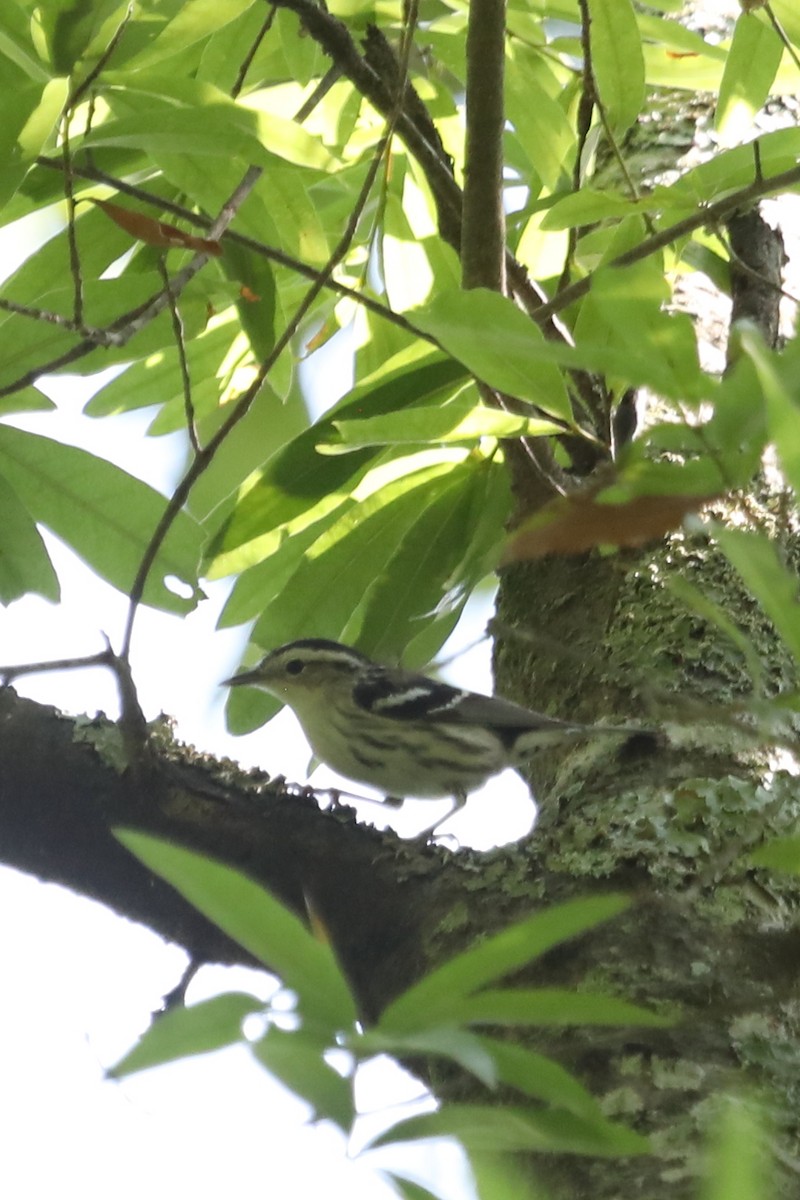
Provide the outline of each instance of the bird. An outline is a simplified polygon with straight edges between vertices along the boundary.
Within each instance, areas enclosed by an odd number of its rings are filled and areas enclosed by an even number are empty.
[[[428,836],[466,804],[467,796],[504,768],[523,766],[541,748],[595,735],[632,736],[643,731],[625,727],[578,724],[549,717],[497,696],[489,696],[455,687],[417,672],[378,664],[354,647],[323,638],[312,637],[291,641],[267,653],[258,665],[223,681],[221,687],[255,686],[291,706],[316,757],[345,778],[384,792],[387,804],[399,805],[406,796],[424,799],[452,798],[452,808],[418,836]]]

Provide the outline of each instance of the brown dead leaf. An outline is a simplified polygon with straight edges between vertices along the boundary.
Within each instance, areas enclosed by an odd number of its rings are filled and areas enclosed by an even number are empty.
[[[583,553],[597,546],[637,547],[659,538],[668,532],[679,527],[686,515],[697,510],[717,497],[692,495],[641,495],[619,504],[600,503],[595,492],[571,495],[551,502],[512,535],[503,554],[502,565],[543,557],[549,554],[569,555]]]
[[[170,224],[127,209],[108,201],[94,199],[94,203],[101,207],[108,217],[133,237],[150,245],[160,247],[178,247],[206,253],[216,257],[221,255],[223,249],[217,240],[195,237]]]

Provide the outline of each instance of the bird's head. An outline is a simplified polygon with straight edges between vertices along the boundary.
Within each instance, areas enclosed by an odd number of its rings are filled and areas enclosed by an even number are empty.
[[[355,678],[371,665],[369,659],[353,648],[326,639],[310,638],[287,643],[268,653],[256,667],[223,681],[223,686],[247,685],[261,688],[293,707],[302,706],[304,699],[324,697],[344,686],[351,690]]]

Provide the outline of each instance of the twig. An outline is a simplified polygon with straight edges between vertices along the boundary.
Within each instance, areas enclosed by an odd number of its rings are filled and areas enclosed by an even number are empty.
[[[146,190],[93,168],[72,168],[74,176],[111,187],[119,192],[171,214],[203,230],[211,229],[211,219],[192,211]],[[416,337],[433,342],[434,340],[401,314],[395,313],[380,302],[332,279],[327,279],[325,287],[358,304]],[[259,256],[282,265],[311,280],[318,278],[319,270],[285,253],[231,229],[224,233],[224,241],[229,241],[248,249]],[[62,172],[62,164],[57,160],[41,156],[37,161],[37,165]],[[0,396],[6,394],[0,389]]]
[[[73,320],[76,327],[83,328],[83,285],[75,224],[76,203],[74,193],[71,150],[70,145],[70,123],[80,101],[103,70],[114,51],[132,14],[132,3],[128,8],[116,30],[97,62],[84,79],[68,96],[61,117],[62,153],[67,211],[67,233],[71,274],[73,281]]]
[[[206,445],[200,449],[172,494],[145,550],[129,594],[129,605],[120,654],[128,660],[135,619],[143,595],[146,582],[160,548],[175,519],[185,503],[194,484],[211,463],[216,453],[234,428],[247,414],[271,370],[299,328],[302,321],[325,286],[327,280],[349,249],[384,155],[395,129],[391,117],[376,149],[345,230],[323,269],[314,281],[267,357],[261,365],[254,380],[235,404],[230,414]]]
[[[174,336],[178,354],[182,383],[187,430],[190,442],[196,453],[200,448],[197,432],[192,398],[190,373],[186,353],[183,324],[176,298],[173,293],[164,255],[158,259],[158,265],[168,297]]]
[[[25,675],[111,665],[113,657],[113,653],[108,646],[104,651],[91,655],[29,663],[0,666],[0,686],[5,687],[12,683],[15,679]]]
[[[133,12],[133,4],[129,3],[128,7],[119,24],[102,54],[84,79],[80,82],[69,96],[65,107],[67,112],[73,112],[82,98],[102,72],[116,49]]]
[[[69,254],[70,271],[73,283],[73,323],[78,329],[83,327],[83,286],[75,225],[75,217],[76,203],[74,194],[69,135],[69,126],[73,110],[68,101],[62,116],[62,151],[65,194],[67,205],[67,234]]]
[[[324,75],[309,97],[305,100],[292,119],[298,123],[303,123],[311,114],[327,93],[342,75],[341,69],[334,63]]]
[[[276,4],[271,4],[267,15],[252,44],[248,50],[241,64],[231,91],[232,98],[236,99],[243,88],[247,73],[260,46],[262,41],[273,25],[277,12]]]
[[[669,226],[607,263],[605,267],[622,268],[643,260],[673,242],[681,239],[701,227],[722,221],[725,216],[740,207],[751,205],[760,198],[775,192],[789,189],[800,183],[800,166],[795,166],[774,176],[756,180],[738,191],[710,204],[701,206],[691,215]],[[584,296],[590,289],[593,278],[591,274],[567,287],[550,301],[540,306],[534,315],[540,320],[556,314]]]
[[[13,393],[36,382],[38,378],[84,357],[98,346],[124,347],[132,337],[169,305],[171,299],[163,288],[135,308],[122,315],[103,330],[88,330],[82,326],[84,340],[64,353],[26,373],[12,382],[0,388],[0,397]],[[217,240],[260,176],[261,168],[250,167],[243,180],[216,220],[208,226],[212,240]],[[175,299],[209,259],[206,253],[198,252],[187,266],[172,279],[169,290]]]
[[[576,150],[572,174],[572,185],[574,193],[580,189],[582,177],[582,164],[586,143],[591,127],[594,110],[595,96],[594,74],[592,68],[591,41],[590,36],[591,14],[587,0],[578,0],[581,19],[582,73],[582,86],[576,119]],[[556,291],[557,295],[568,284],[579,235],[577,226],[571,226],[568,232],[568,242],[562,271]]]

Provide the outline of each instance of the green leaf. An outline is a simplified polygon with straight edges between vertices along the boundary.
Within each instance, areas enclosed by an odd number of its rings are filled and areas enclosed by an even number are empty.
[[[3,95],[0,107],[0,207],[4,206],[20,186],[32,163],[53,134],[67,94],[68,82],[63,78],[44,83],[35,82]]]
[[[381,1032],[394,1033],[424,1028],[441,1019],[446,1020],[463,999],[490,982],[519,969],[559,943],[588,930],[623,911],[630,903],[623,895],[611,894],[566,902],[535,914],[484,940],[437,968],[391,1003],[384,1011],[377,1027]]]
[[[216,0],[192,0],[192,4],[182,4],[172,18],[166,22],[161,30],[136,57],[129,61],[135,64],[137,69],[159,62],[182,51],[196,42],[216,32],[248,10],[257,0],[227,0],[222,8]]]
[[[557,988],[510,988],[485,990],[457,1001],[450,1006],[449,1015],[455,1022],[467,1024],[530,1025],[560,1026],[569,1025],[638,1026],[664,1028],[674,1023],[671,1017],[665,1017],[613,996],[586,992],[577,993]]]
[[[738,572],[747,587],[774,625],[778,633],[794,657],[796,662],[800,662],[800,606],[797,602],[797,575],[781,561],[777,546],[764,535],[753,531],[727,528],[714,522],[709,529],[727,558]]]
[[[463,367],[419,344],[402,353],[343,399],[328,415],[275,453],[256,482],[252,482],[209,549],[209,573],[212,578],[252,565],[263,557],[258,542],[263,536],[303,515],[306,524],[315,518],[308,516],[318,501],[328,510],[335,505],[332,497],[343,501],[375,460],[375,453],[365,449],[345,456],[320,455],[316,449],[319,442],[329,438],[332,418],[384,413],[447,393],[464,378]]]
[[[400,1058],[418,1055],[449,1059],[473,1075],[489,1088],[494,1088],[499,1080],[492,1048],[483,1045],[483,1039],[467,1030],[438,1026],[407,1035],[387,1036],[371,1029],[349,1044],[349,1048],[361,1058],[384,1053]]]
[[[304,1030],[287,1031],[273,1026],[251,1048],[257,1060],[284,1084],[311,1106],[314,1120],[330,1120],[346,1133],[350,1132],[355,1119],[355,1111],[352,1080],[341,1075],[326,1062],[323,1056],[330,1045]]]
[[[126,110],[134,114],[110,119],[92,131],[83,141],[86,148],[114,147],[140,149],[157,160],[162,155],[183,155],[190,151],[191,157],[239,159],[241,163],[270,167],[281,159],[299,165],[325,170],[333,165],[334,160],[323,144],[294,122],[260,108],[257,96],[237,103],[210,85],[197,85],[198,93],[193,99],[203,101],[201,108],[196,102],[182,107],[149,91],[138,95],[127,78],[129,86],[124,95]]]
[[[782,469],[796,496],[800,498],[800,444],[796,434],[800,407],[796,384],[797,348],[794,344],[784,359],[767,348],[758,330],[748,323],[736,325],[735,335],[740,345],[752,362],[765,401],[769,438],[773,441],[778,452]]]
[[[407,645],[426,617],[457,606],[477,574],[483,576],[493,567],[504,540],[503,519],[509,514],[506,506],[500,513],[496,504],[492,510],[497,521],[491,541],[494,551],[494,561],[482,560],[477,571],[473,555],[476,550],[476,533],[486,512],[484,505],[493,499],[493,484],[504,471],[502,465],[487,461],[469,460],[462,466],[451,470],[445,488],[427,488],[428,495],[420,500],[416,517],[394,547],[384,569],[376,573],[366,603],[363,622],[358,629],[358,645],[369,655],[381,661],[402,660]],[[482,538],[486,537],[487,529],[481,529]],[[502,488],[503,497],[507,500],[507,490]]]
[[[746,133],[751,127],[752,118],[767,99],[782,57],[783,44],[775,29],[758,13],[741,12],[737,19],[719,90],[715,114],[715,126],[719,132],[731,138]]]
[[[314,938],[302,921],[260,886],[245,876],[221,863],[146,834],[130,830],[116,830],[115,835],[127,849],[184,895],[195,907],[253,955],[297,994],[300,1011],[304,1016],[332,1033],[351,1027],[356,1018],[354,1001],[330,947]]]
[[[100,417],[157,405],[166,405],[178,400],[183,405],[183,388],[179,362],[173,346],[158,350],[130,366],[95,393],[83,409],[88,416]],[[211,326],[199,336],[191,339],[186,347],[186,355],[192,387],[192,394],[195,411],[203,408],[203,398],[206,391],[218,405],[220,385],[216,375],[238,329],[232,320],[222,324]]]
[[[800,836],[793,836],[776,839],[757,849],[750,855],[750,859],[755,865],[788,872],[794,874],[800,874]]]
[[[373,1140],[370,1148],[431,1138],[456,1137],[467,1150],[502,1152],[528,1151],[609,1156],[644,1154],[650,1150],[647,1140],[634,1132],[607,1121],[590,1121],[577,1115],[559,1110],[534,1111],[501,1106],[450,1104],[435,1112],[413,1117],[400,1122]]]
[[[30,35],[31,25],[30,15],[24,12],[17,0],[4,0],[3,13],[3,26],[0,30],[0,54],[32,80],[43,85],[50,79],[50,75],[35,52]]]
[[[599,1103],[575,1077],[554,1061],[525,1047],[483,1035],[473,1035],[491,1058],[498,1080],[531,1097],[590,1119],[596,1119],[602,1115]]]
[[[342,514],[310,547],[283,591],[265,609],[251,636],[258,644],[268,648],[301,636],[311,628],[320,636],[341,640],[350,624],[358,625],[356,617],[394,555],[395,549],[417,522],[420,512],[453,487],[452,471],[464,470],[446,460],[412,473],[384,486],[362,500],[342,505]]]
[[[257,362],[265,360],[275,344],[274,331],[276,309],[276,291],[275,278],[271,263],[265,258],[256,255],[227,240],[223,247],[222,264],[227,277],[237,283],[241,294],[236,306],[242,328],[246,334]]]
[[[592,62],[592,69],[600,100],[604,107],[608,121],[617,137],[621,137],[636,120],[643,105],[645,94],[645,71],[641,37],[631,0],[588,0]]]
[[[60,537],[101,576],[127,594],[167,502],[159,493],[121,469],[81,449],[0,424],[0,470],[35,519]],[[196,573],[201,543],[201,530],[187,514],[179,512],[158,554],[144,590],[144,602],[169,611],[184,613],[192,610],[196,602]],[[173,576],[193,590],[191,599],[180,597],[166,585],[167,576]]]
[[[611,190],[601,191],[591,187],[587,187],[558,199],[542,218],[541,226],[542,230],[561,230],[605,220],[609,218],[626,216],[634,212],[656,207],[656,202],[650,194],[637,201]]]
[[[137,1072],[180,1059],[216,1050],[243,1041],[242,1024],[247,1016],[264,1010],[264,1002],[246,993],[232,992],[186,1007],[175,1008],[156,1018],[134,1047],[108,1072],[112,1078],[121,1078]]]
[[[457,397],[443,405],[418,406],[405,412],[358,420],[336,420],[332,423],[341,440],[320,445],[320,449],[334,449],[340,444],[350,448],[371,445],[430,443],[444,444],[478,440],[483,437],[504,438],[554,435],[562,431],[562,427],[542,419],[516,415],[475,403],[470,395]]]
[[[765,1129],[765,1107],[737,1096],[726,1097],[716,1121],[706,1159],[705,1180],[699,1195],[701,1200],[769,1200],[777,1194],[776,1187],[778,1180],[775,1164],[779,1160],[770,1152],[772,1139],[769,1130]]]
[[[540,80],[540,73],[548,69],[542,64],[521,55],[507,64],[506,98],[508,118],[521,142],[529,161],[529,168],[533,169],[548,189],[554,190],[567,182],[567,166],[575,144],[575,133],[564,109],[545,89]]]
[[[7,481],[0,475],[0,510],[2,517],[0,528],[0,603],[5,605],[29,593],[35,593],[55,602],[60,598],[59,582],[40,534],[28,511]]]
[[[403,1177],[394,1171],[384,1171],[380,1174],[387,1180],[403,1200],[449,1200],[449,1193],[434,1192],[416,1182],[415,1180]]]
[[[543,335],[536,325],[511,301],[495,292],[480,288],[444,291],[428,306],[413,312],[414,323],[431,335],[455,358],[464,364],[477,378],[511,396],[529,401],[545,412],[573,425],[570,400],[560,370],[546,359]]]

